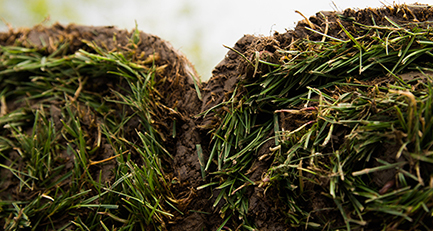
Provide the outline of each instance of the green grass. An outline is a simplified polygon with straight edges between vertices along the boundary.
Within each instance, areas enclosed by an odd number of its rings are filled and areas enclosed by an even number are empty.
[[[385,230],[394,227],[409,227],[428,228],[427,222],[433,210],[431,182],[432,146],[432,77],[426,72],[432,70],[433,64],[430,60],[433,40],[430,30],[418,26],[411,29],[361,25],[357,37],[340,25],[349,40],[341,40],[311,29],[315,33],[325,36],[328,41],[312,41],[304,39],[293,42],[290,50],[279,50],[282,63],[270,63],[257,57],[245,62],[252,74],[242,78],[230,100],[214,107],[204,114],[214,111],[221,121],[216,128],[210,131],[212,138],[212,151],[205,169],[211,178],[209,183],[199,188],[212,187],[214,191],[220,189],[214,205],[223,200],[222,214],[237,214],[245,228],[250,226],[248,215],[248,199],[245,195],[247,186],[264,187],[267,191],[278,190],[277,204],[285,204],[289,209],[284,211],[289,226],[307,229],[363,228],[373,221]],[[267,140],[274,140],[274,145],[266,156],[273,157],[273,165],[264,173],[270,181],[254,182],[249,179],[259,158],[257,152]],[[307,205],[315,204],[312,194],[331,202],[332,206],[309,210]],[[386,171],[394,171],[395,175],[389,179],[388,186],[375,183],[376,173],[382,174]],[[338,213],[343,223],[319,215],[325,210]],[[403,80],[400,75],[414,70],[422,76],[417,79]],[[287,120],[294,128],[284,131],[281,120]],[[387,76],[384,81],[374,78]],[[383,154],[389,148],[391,153]]]
[[[342,32],[348,39],[336,38],[310,28],[311,32],[324,36],[320,42],[303,39],[292,42],[290,50],[277,50],[281,62],[275,63],[261,59],[259,51],[250,59],[238,51],[251,75],[243,75],[229,99],[200,114],[204,117],[213,116],[216,123],[209,127],[210,147],[195,143],[197,153],[190,153],[199,160],[202,177],[206,182],[198,190],[208,188],[218,192],[212,200],[222,219],[219,230],[226,226],[257,230],[250,208],[249,188],[260,187],[267,199],[273,200],[288,227],[308,230],[315,229],[322,230],[370,228],[392,229],[428,229],[433,209],[432,198],[433,108],[432,63],[433,38],[430,29],[423,29],[423,24],[404,28],[387,18],[392,27],[362,25],[353,21],[359,30],[356,35],[339,23]],[[0,218],[4,229],[57,230],[124,230],[165,229],[168,221],[178,214],[183,215],[171,190],[171,183],[166,173],[171,154],[163,145],[167,135],[159,130],[158,122],[166,111],[176,111],[165,106],[158,90],[158,74],[166,67],[156,65],[157,53],[142,61],[134,51],[140,41],[135,31],[126,50],[105,51],[86,40],[87,48],[67,55],[67,44],[60,45],[55,53],[49,54],[42,50],[19,47],[0,47],[0,153],[1,185],[16,181],[11,191],[0,190],[4,200],[0,202]],[[251,179],[257,168],[265,159],[269,164],[268,169],[261,169],[261,180]],[[418,78],[404,78],[403,74],[412,71],[420,74]],[[197,93],[201,98],[198,82],[194,82]],[[170,134],[174,139],[177,135],[174,127]]]
[[[158,105],[159,97],[155,88],[155,77],[164,67],[154,65],[155,55],[140,63],[132,62],[137,56],[133,50],[106,52],[87,41],[88,51],[80,50],[73,54],[65,55],[67,44],[60,46],[55,53],[47,55],[42,51],[19,47],[1,47],[0,81],[2,113],[0,117],[0,144],[1,168],[10,173],[11,179],[3,177],[2,184],[6,181],[20,182],[13,190],[5,193],[10,197],[0,203],[0,217],[5,230],[15,230],[26,228],[33,230],[71,229],[84,230],[111,230],[115,227],[119,230],[141,229],[152,226],[161,230],[176,208],[161,163],[171,155],[161,146],[162,136],[153,124],[159,110],[165,110]],[[138,40],[133,36],[130,46],[134,47]],[[138,121],[134,126],[128,124],[133,120]],[[111,89],[103,83],[112,83]]]

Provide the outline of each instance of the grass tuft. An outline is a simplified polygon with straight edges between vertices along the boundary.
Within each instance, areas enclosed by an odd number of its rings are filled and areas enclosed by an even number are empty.
[[[19,180],[19,184],[14,193],[1,203],[0,216],[4,230],[15,230],[25,228],[42,230],[63,229],[72,227],[83,230],[106,229],[120,223],[119,230],[153,226],[161,230],[172,216],[171,212],[173,205],[166,201],[172,197],[162,166],[162,159],[170,156],[161,144],[163,137],[154,125],[160,110],[166,110],[158,104],[159,95],[155,87],[155,76],[163,70],[164,66],[157,66],[151,60],[141,64],[133,62],[133,49],[139,41],[135,32],[131,40],[131,51],[117,51],[107,52],[90,42],[85,42],[93,51],[80,50],[73,54],[62,56],[62,50],[45,57],[39,50],[20,47],[1,47],[0,60],[1,113],[0,118],[0,151],[2,172],[7,175],[6,181]],[[125,140],[126,134],[136,140]],[[139,122],[134,126],[129,125],[133,121]],[[58,49],[66,49],[66,45]]]

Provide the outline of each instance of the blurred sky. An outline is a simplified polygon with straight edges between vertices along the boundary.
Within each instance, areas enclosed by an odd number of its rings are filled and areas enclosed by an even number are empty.
[[[212,68],[222,60],[227,52],[223,45],[233,46],[237,40],[245,34],[263,35],[267,36],[272,35],[274,31],[283,32],[287,29],[293,29],[298,21],[303,19],[295,10],[302,12],[307,17],[311,16],[320,11],[343,10],[347,8],[352,8],[381,7],[385,4],[392,5],[391,1],[367,0],[275,0],[221,0],[217,1],[193,0],[73,0],[0,0],[0,16],[4,22],[0,24],[0,31],[7,31],[6,22],[10,23],[13,27],[29,27],[42,22],[47,25],[57,22],[64,24],[72,23],[97,26],[104,25],[114,25],[121,29],[133,30],[136,22],[139,29],[145,32],[153,34],[171,42],[175,48],[183,52],[196,67],[203,80],[207,80],[211,75]],[[428,0],[421,2],[427,4],[433,4],[433,0]],[[407,1],[393,1],[398,5]],[[48,16],[49,20],[43,22]],[[413,2],[407,0],[408,4]]]

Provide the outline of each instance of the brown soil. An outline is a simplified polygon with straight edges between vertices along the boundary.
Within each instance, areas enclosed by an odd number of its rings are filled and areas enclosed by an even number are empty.
[[[173,156],[168,172],[178,183],[171,186],[176,199],[185,201],[180,207],[184,215],[174,212],[176,218],[170,221],[167,229],[172,230],[215,230],[223,221],[219,213],[220,206],[212,207],[218,192],[209,189],[197,190],[197,187],[206,183],[202,178],[195,144],[201,144],[206,160],[210,152],[210,137],[208,133],[218,122],[211,112],[204,118],[197,118],[196,115],[228,99],[238,82],[253,79],[255,74],[267,72],[265,68],[259,68],[256,73],[242,57],[232,50],[228,51],[227,55],[215,68],[209,81],[201,84],[202,101],[198,98],[193,79],[198,75],[188,60],[168,43],[158,37],[141,32],[140,37],[141,41],[136,48],[136,53],[145,52],[146,56],[156,53],[161,57],[157,65],[168,65],[158,89],[163,96],[164,103],[169,107],[178,109],[178,114],[164,113],[158,129],[166,133],[166,145]],[[405,11],[397,11],[392,6],[379,9],[367,9],[356,11],[349,9],[342,12],[322,12],[306,20],[299,22],[295,29],[268,37],[244,36],[232,48],[251,60],[256,51],[277,63],[282,57],[278,49],[296,49],[291,47],[292,41],[303,38],[320,41],[324,37],[305,29],[306,26],[339,39],[348,39],[337,22],[339,18],[344,27],[352,33],[356,34],[360,27],[352,24],[352,16],[358,22],[371,26],[373,17],[377,25],[391,25],[384,16],[388,17],[399,25],[414,26],[421,21],[433,21],[433,9],[429,7],[404,7]],[[69,42],[68,53],[73,53],[79,49],[89,49],[82,40],[94,41],[100,46],[108,50],[118,49],[131,49],[125,47],[133,32],[118,29],[111,27],[95,27],[72,25],[65,26],[57,24],[49,28],[38,26],[31,29],[18,29],[0,33],[0,45],[16,45],[39,48],[42,52],[51,53],[56,50],[59,43]],[[246,193],[249,198],[249,218],[261,230],[284,230],[291,229],[285,222],[284,205],[278,201],[277,191],[268,191],[265,196],[262,188],[250,186]],[[332,206],[333,202],[321,195],[312,194],[308,205],[303,206],[316,210]],[[258,180],[271,164],[271,160],[264,159],[263,161],[258,161],[250,177],[254,181]],[[312,214],[312,219],[323,219],[342,220],[338,210],[332,211],[325,210],[322,214]],[[171,138],[171,132],[173,118],[177,120],[177,137]],[[281,120],[283,126],[298,126],[290,119],[283,116]],[[11,188],[18,185],[13,182],[4,182],[1,188]],[[225,225],[233,230],[239,226],[235,221],[231,221]],[[379,184],[384,184],[389,178],[378,176]],[[270,143],[264,144],[262,153],[274,145]],[[55,116],[57,108],[54,104],[51,110]],[[132,122],[127,125],[133,128],[137,125]],[[107,152],[113,151],[108,147],[104,147]],[[196,210],[206,213],[190,212]],[[112,40],[114,34],[117,40]]]

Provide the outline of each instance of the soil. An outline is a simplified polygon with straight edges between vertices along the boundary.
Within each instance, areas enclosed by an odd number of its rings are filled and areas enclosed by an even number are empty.
[[[167,230],[216,230],[223,220],[218,212],[221,206],[212,207],[218,192],[209,189],[197,190],[197,187],[207,183],[202,178],[195,144],[201,144],[205,158],[209,156],[210,130],[220,122],[210,112],[205,118],[195,117],[200,113],[228,99],[237,84],[241,81],[252,79],[258,73],[266,73],[265,67],[254,70],[249,66],[247,61],[234,51],[235,50],[251,60],[257,51],[262,55],[267,56],[268,60],[278,62],[282,57],[278,50],[291,48],[293,41],[304,38],[320,41],[323,36],[306,29],[307,26],[336,38],[349,39],[339,25],[338,20],[351,33],[356,34],[362,27],[352,24],[353,17],[357,22],[367,25],[373,25],[372,17],[376,24],[392,26],[385,16],[400,25],[415,27],[422,21],[433,21],[433,7],[405,6],[399,12],[393,7],[386,7],[378,9],[365,9],[357,11],[350,9],[340,12],[320,12],[308,19],[299,22],[295,29],[265,37],[246,35],[239,40],[215,68],[209,81],[198,84],[203,98],[198,98],[193,79],[199,76],[190,62],[167,42],[153,35],[140,32],[140,42],[135,49],[137,54],[145,52],[143,59],[152,54],[159,54],[158,65],[167,65],[164,75],[160,75],[158,90],[162,95],[165,105],[178,110],[178,114],[162,113],[158,129],[165,132],[165,146],[174,157],[169,163],[168,174],[179,183],[172,185],[171,189],[176,199],[184,201],[179,208],[185,215],[173,211],[175,219],[168,221]],[[113,27],[98,27],[56,24],[50,27],[37,26],[30,29],[14,29],[0,34],[0,45],[5,46],[17,45],[28,47],[35,47],[48,54],[54,52],[60,43],[68,42],[67,53],[73,53],[79,49],[89,49],[83,40],[93,41],[98,45],[108,50],[132,48],[125,47],[134,31],[119,30]],[[265,196],[263,188],[248,185],[249,209],[249,219],[253,221],[259,230],[276,230],[303,229],[303,227],[291,228],[285,223],[284,206],[278,199],[277,191],[268,191]],[[312,190],[311,199],[304,207],[318,210],[332,206],[333,202],[326,197]],[[266,159],[256,162],[250,177],[253,181],[258,180],[270,166],[272,161]],[[321,213],[312,214],[312,219],[325,219],[342,220],[339,210],[331,211],[325,210]],[[297,127],[296,118],[287,118],[282,114],[281,123],[288,127]],[[1,187],[12,190],[17,184],[10,175]],[[102,170],[104,180],[110,181],[109,169],[113,167],[113,163],[107,163]],[[103,141],[104,152],[102,158],[111,156],[112,149]],[[377,176],[379,186],[389,182],[388,172],[385,176]],[[177,122],[175,139],[170,136],[174,118]],[[233,230],[237,229],[239,224],[231,220],[226,226]],[[94,82],[94,90],[108,88],[113,85],[107,82],[103,88]],[[57,105],[53,105],[51,110],[53,118],[59,113]],[[130,121],[126,126],[134,130],[138,122]],[[262,146],[263,153],[274,144],[269,143]],[[0,174],[7,176],[12,174],[2,168]],[[94,169],[98,173],[102,169]],[[200,211],[205,213],[191,212]]]

